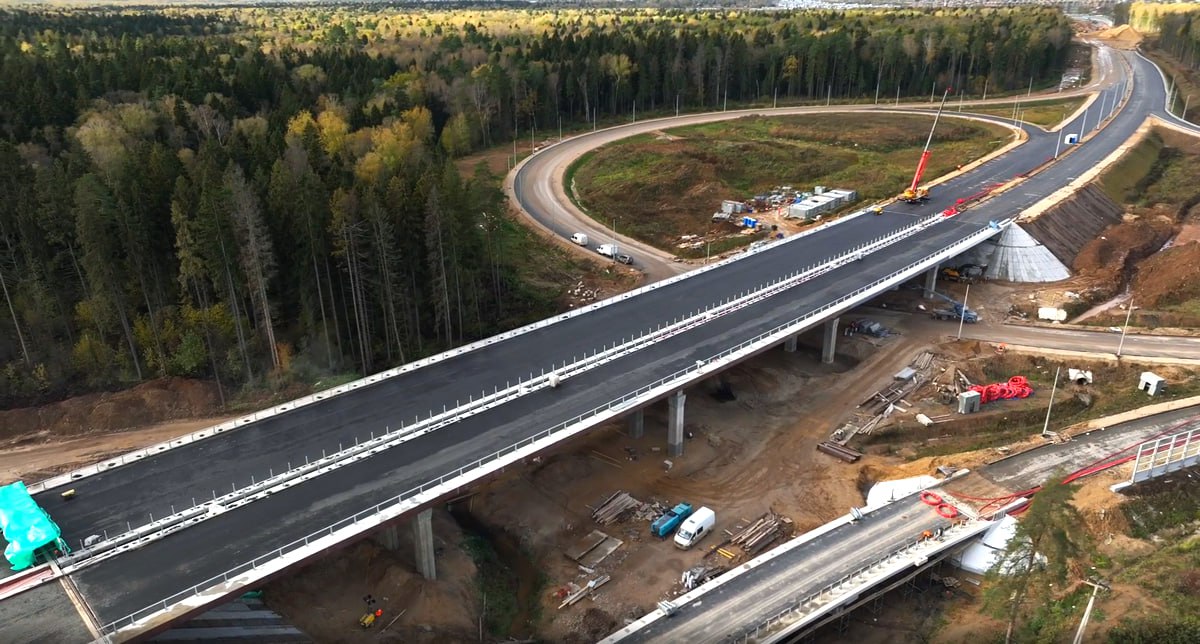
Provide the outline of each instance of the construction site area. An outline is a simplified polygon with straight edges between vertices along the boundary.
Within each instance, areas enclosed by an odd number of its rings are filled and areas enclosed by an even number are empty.
[[[1173,476],[1119,495],[1109,487],[1131,478],[1127,440],[1098,431],[1158,414],[1173,414],[1165,424],[1200,415],[1200,346],[1139,353],[1153,335],[1197,335],[1200,312],[1200,142],[1175,130],[1145,127],[1122,160],[1055,205],[1027,213],[993,239],[835,319],[831,361],[826,328],[814,327],[786,345],[761,352],[689,388],[682,455],[668,451],[669,406],[659,402],[544,451],[438,502],[431,515],[437,579],[421,576],[410,530],[382,531],[257,588],[255,599],[316,642],[596,642],[667,602],[789,540],[855,510],[885,503],[896,479],[947,483],[943,491],[974,517],[1021,498],[1055,473],[1079,487],[1072,501],[1094,546],[1093,567],[1111,578],[1093,633],[1104,633],[1126,617],[1200,609],[1195,526],[1200,517],[1200,486],[1190,474]],[[179,379],[156,386],[0,415],[10,453],[0,463],[4,476],[41,476],[209,425],[217,407],[210,387]],[[961,554],[916,577],[886,598],[821,628],[810,642],[961,642],[1004,631],[1004,623],[980,613],[984,574]],[[816,224],[822,216],[863,202],[850,184],[842,188],[778,186],[744,201],[722,201],[709,235],[669,238],[691,258],[708,256],[712,240],[738,235],[772,238]],[[564,312],[638,286],[633,268],[596,265],[594,273],[575,277],[561,295]],[[916,174],[897,200],[920,205],[929,189],[921,180],[931,151],[927,140]],[[1078,620],[1081,583],[1062,593],[1061,620]],[[84,425],[89,436],[50,450],[43,443]],[[136,410],[139,423],[118,423],[119,409]]]

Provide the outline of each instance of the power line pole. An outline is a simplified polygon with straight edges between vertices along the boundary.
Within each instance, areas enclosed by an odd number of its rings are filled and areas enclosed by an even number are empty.
[[[1061,369],[1061,365],[1056,368],[1055,379],[1053,385],[1042,432],[1043,437],[1048,434],[1048,427],[1055,395],[1056,393],[1056,389]]]

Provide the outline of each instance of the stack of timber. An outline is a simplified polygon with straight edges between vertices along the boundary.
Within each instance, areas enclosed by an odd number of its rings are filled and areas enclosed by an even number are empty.
[[[791,519],[779,516],[772,512],[768,512],[731,537],[729,544],[738,546],[748,555],[753,556],[779,538],[791,524]]]
[[[602,525],[608,525],[619,520],[629,512],[642,510],[644,504],[623,491],[617,491],[595,509],[592,514],[593,520]]]

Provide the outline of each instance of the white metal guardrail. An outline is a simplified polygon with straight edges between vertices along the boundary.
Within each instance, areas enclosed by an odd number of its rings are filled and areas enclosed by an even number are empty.
[[[1140,482],[1171,473],[1194,465],[1200,462],[1200,429],[1192,428],[1182,432],[1144,442],[1138,448],[1130,481],[1131,484]]]
[[[106,625],[103,631],[110,634],[159,612],[186,598],[199,595],[204,589],[235,579],[268,562],[301,549],[315,541],[348,529],[347,539],[358,532],[351,530],[355,525],[392,510],[415,496],[461,478],[460,485],[469,483],[468,474],[544,440],[587,423],[591,419],[610,416],[646,400],[660,396],[721,368],[724,364],[752,354],[762,346],[769,346],[789,335],[818,322],[833,313],[884,290],[935,263],[969,248],[994,235],[1012,220],[1007,220],[998,228],[983,228],[947,246],[940,252],[912,263],[886,276],[816,308],[809,312],[702,360],[527,438],[517,442],[334,523],[325,528],[266,553],[127,616]]]
[[[211,499],[192,500],[188,508],[157,519],[149,514],[149,521],[135,528],[127,523],[126,531],[111,537],[105,529],[101,540],[84,545],[60,560],[73,570],[116,555],[223,513],[406,442],[429,432],[503,404],[553,384],[552,378],[563,380],[642,349],[654,343],[756,303],[926,229],[942,220],[941,215],[934,215],[859,245],[822,264],[809,266],[733,298],[714,304],[687,317],[677,319],[610,347],[606,345],[581,359],[577,357],[551,369],[518,381],[514,387],[508,382],[504,391],[496,387],[492,393],[481,392],[479,398],[470,397],[466,405],[457,400],[454,408],[444,407],[441,415],[431,411],[426,419],[414,418],[414,424],[407,427],[403,421],[395,431],[387,427],[379,437],[372,432],[369,440],[347,449],[340,444],[337,451],[293,468],[289,462],[287,469],[277,475],[271,469],[266,478],[241,488],[232,482],[230,492],[218,496],[215,490],[211,492]]]

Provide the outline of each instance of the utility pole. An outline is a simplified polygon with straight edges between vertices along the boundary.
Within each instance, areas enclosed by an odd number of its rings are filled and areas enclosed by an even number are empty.
[[[559,113],[558,116],[558,122],[559,136],[558,138],[560,143],[562,142],[563,138],[562,132],[562,128],[561,113]]]
[[[1186,116],[1190,102],[1191,95],[1190,94],[1186,97],[1182,117],[1181,115],[1182,120],[1187,121]]]
[[[774,90],[773,109],[777,108],[778,91],[778,87],[777,84]]]
[[[1027,94],[1027,98],[1031,96],[1034,79],[1033,75],[1031,77]]]
[[[900,96],[901,88],[898,84],[896,92],[896,104],[898,107],[900,100]]]
[[[1082,145],[1083,141],[1084,133],[1086,130],[1086,121],[1088,114],[1090,111],[1090,107],[1085,110],[1083,117],[1082,115],[1081,124],[1081,128],[1079,133],[1079,137],[1078,144]]]
[[[956,339],[960,341],[965,320],[965,316],[967,311],[967,304],[969,296],[969,290],[970,286],[969,282],[966,286],[966,290],[964,295],[964,299],[962,305],[962,310],[960,316],[960,323]]]
[[[985,84],[982,96],[982,100],[987,101],[987,95],[988,85],[990,81],[990,76],[985,77]]]
[[[680,112],[680,96],[678,92],[677,93],[675,107],[676,117],[678,117]]]
[[[1133,309],[1133,301],[1131,296],[1127,306],[1127,316],[1123,327],[1119,344],[1116,354],[1118,360],[1122,355],[1123,347],[1125,340]]]
[[[932,88],[931,93],[930,103],[932,104],[934,102],[934,98],[936,93],[937,82],[935,81]]]
[[[1048,406],[1043,428],[1041,435],[1044,437],[1048,434],[1048,426],[1050,418],[1058,381],[1061,369],[1061,365],[1056,368],[1055,378]]]
[[[827,87],[827,106],[831,105],[832,86],[830,83]]]
[[[1102,91],[1102,100],[1100,114],[1100,118],[1098,118],[1097,123],[1095,129],[1099,129],[1104,117],[1104,108],[1106,104],[1107,98],[1107,93]]]
[[[723,112],[727,110],[728,88],[728,82],[726,82],[723,98],[723,105],[722,110]]]

